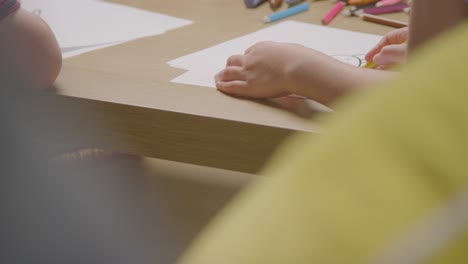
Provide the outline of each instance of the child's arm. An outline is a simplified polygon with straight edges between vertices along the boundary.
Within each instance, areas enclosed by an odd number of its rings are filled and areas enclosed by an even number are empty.
[[[215,76],[216,85],[219,90],[233,95],[260,98],[270,98],[293,94],[302,95],[315,100],[324,104],[328,104],[345,94],[361,87],[394,75],[393,73],[369,69],[365,69],[346,64],[319,52],[300,45],[269,42],[261,42],[251,47],[242,55],[235,55],[229,58],[226,68]]]
[[[47,24],[39,17],[19,8],[18,10],[0,19],[0,79],[2,83],[11,83],[24,86],[40,88],[46,88],[51,86],[57,77],[60,70],[62,61],[60,49],[54,36]]]

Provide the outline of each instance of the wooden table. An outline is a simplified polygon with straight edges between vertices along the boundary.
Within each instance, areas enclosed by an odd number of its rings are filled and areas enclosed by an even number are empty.
[[[265,27],[260,21],[264,15],[272,13],[267,4],[255,9],[246,9],[242,0],[193,0],[187,1],[155,0],[116,0],[115,2],[191,20],[194,24],[156,36],[141,39],[67,59],[56,83],[57,91],[71,101],[84,107],[97,109],[96,115],[108,125],[108,135],[123,138],[122,142],[115,142],[110,145],[93,142],[97,145],[119,151],[157,158],[251,173],[257,173],[274,150],[290,133],[298,131],[316,133],[320,130],[310,119],[319,109],[303,101],[296,100],[294,109],[286,109],[283,100],[252,100],[233,98],[210,88],[170,83],[169,81],[184,72],[165,64],[170,60],[255,31]],[[338,17],[329,25],[334,27],[377,34],[383,34],[392,28],[365,22],[357,18]],[[293,20],[319,24],[321,18],[333,4],[333,0],[311,3],[311,11],[293,16]],[[391,15],[403,20],[408,19],[405,14]]]

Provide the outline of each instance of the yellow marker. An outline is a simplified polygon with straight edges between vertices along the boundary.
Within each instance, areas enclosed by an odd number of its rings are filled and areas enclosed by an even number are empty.
[[[362,67],[365,68],[374,69],[378,66],[372,61],[368,62]],[[405,44],[408,42],[406,41],[403,42],[403,43],[400,44]]]
[[[376,64],[372,61],[371,61],[367,63],[363,66],[363,68],[367,68],[372,69],[376,68]]]

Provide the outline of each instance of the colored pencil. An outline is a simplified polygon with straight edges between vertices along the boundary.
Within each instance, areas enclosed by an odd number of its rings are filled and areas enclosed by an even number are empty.
[[[348,5],[355,5],[357,6],[364,5],[377,2],[379,0],[349,0],[347,1]]]
[[[304,3],[302,4],[296,5],[287,9],[279,11],[270,15],[264,17],[263,20],[264,23],[268,23],[272,22],[291,16],[301,12],[307,11],[309,8],[310,4],[308,3]]]
[[[408,25],[408,23],[392,19],[386,18],[379,16],[364,13],[359,15],[364,21],[372,22],[397,28],[401,28],[409,26]]]

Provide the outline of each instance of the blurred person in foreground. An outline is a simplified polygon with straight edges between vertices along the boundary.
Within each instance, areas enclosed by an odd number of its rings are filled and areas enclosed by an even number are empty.
[[[276,155],[262,174],[267,176],[251,185],[220,214],[198,238],[180,262],[185,264],[228,263],[435,263],[466,263],[468,256],[468,169],[466,165],[468,154],[468,83],[466,63],[468,59],[468,4],[462,0],[414,0],[411,14],[409,48],[411,54],[403,71],[395,80],[380,85],[381,89],[364,90],[338,102],[334,107],[342,113],[338,116],[327,116],[322,120],[325,131],[319,138],[309,135],[299,135],[290,140]]]
[[[0,94],[0,176],[0,263],[29,264],[118,263],[173,263],[179,251],[177,230],[171,223],[171,216],[161,207],[164,199],[163,192],[158,184],[149,186],[149,180],[144,174],[138,161],[134,159],[63,159],[63,153],[77,147],[92,144],[111,146],[116,141],[122,142],[126,140],[111,133],[112,129],[100,119],[97,123],[95,110],[76,103],[80,101],[31,88],[4,82]]]
[[[0,85],[4,86],[8,83],[14,83],[23,86],[38,88],[48,88],[53,84],[59,73],[61,68],[62,62],[61,52],[57,42],[50,28],[40,17],[29,12],[21,8],[21,4],[19,0],[0,0]]]

